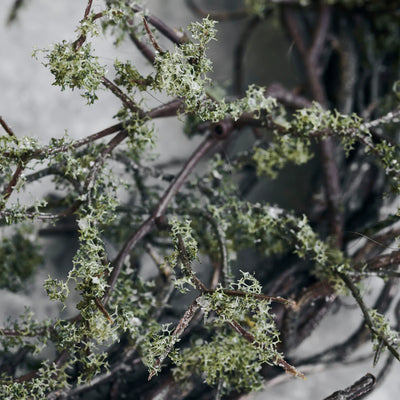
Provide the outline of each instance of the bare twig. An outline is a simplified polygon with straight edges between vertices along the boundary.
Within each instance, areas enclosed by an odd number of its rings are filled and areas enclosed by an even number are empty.
[[[0,117],[0,123],[3,128],[9,135],[9,136],[17,138],[16,137],[16,136],[12,129],[9,126],[1,116]]]
[[[248,14],[245,9],[239,9],[231,11],[222,11],[218,12],[216,11],[209,12],[211,11],[205,11],[196,4],[194,0],[186,0],[186,4],[191,10],[193,12],[203,19],[208,17],[214,20],[224,21],[225,20],[235,20],[245,18]]]
[[[123,104],[133,112],[137,114],[139,118],[144,118],[145,116],[145,112],[138,107],[136,103],[125,94],[119,87],[109,80],[103,76],[102,81],[103,85],[107,87],[111,92],[121,100]]]

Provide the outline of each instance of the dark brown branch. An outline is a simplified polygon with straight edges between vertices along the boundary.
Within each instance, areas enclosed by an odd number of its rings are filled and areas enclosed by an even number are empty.
[[[87,20],[89,14],[92,6],[93,0],[88,0],[88,2],[87,6],[85,10],[84,16],[84,20]]]
[[[1,116],[0,117],[0,123],[4,130],[7,132],[9,136],[16,138],[16,136],[12,129],[9,126]]]
[[[156,219],[160,218],[165,212],[171,200],[180,189],[182,185],[186,180],[188,176],[193,169],[208,151],[214,147],[218,141],[213,136],[208,136],[193,153],[164,194],[158,204],[149,218],[143,222],[136,232],[135,231],[125,243],[112,264],[112,271],[110,275],[108,283],[109,285],[103,300],[103,304],[106,305],[114,288],[124,262],[131,251],[141,239],[153,229]]]
[[[254,336],[249,332],[242,327],[236,320],[226,322],[239,334],[246,340],[253,345],[258,348],[263,349],[262,343],[257,342]],[[305,376],[293,366],[288,363],[280,356],[276,356],[273,362],[284,369],[288,373],[294,376],[298,376],[305,380]]]
[[[243,93],[244,83],[244,72],[243,63],[245,59],[245,53],[247,46],[252,34],[259,24],[261,20],[258,16],[250,19],[246,24],[240,35],[234,51],[233,72],[233,84],[236,95],[240,95]]]
[[[361,311],[364,317],[366,323],[372,334],[379,338],[383,342],[385,346],[396,359],[400,361],[400,355],[393,344],[389,342],[388,338],[381,332],[378,332],[370,315],[367,307],[364,302],[358,289],[351,279],[344,273],[338,272],[338,276],[342,279],[345,284],[358,304]]]
[[[157,107],[152,109],[147,112],[146,115],[149,118],[153,118],[151,119],[158,118],[175,116],[178,114],[182,112],[184,112],[184,104],[182,99],[176,99]]]
[[[155,54],[145,43],[138,39],[138,38],[132,31],[129,35],[129,36],[131,40],[146,59],[152,64],[154,64],[155,58]]]
[[[140,119],[145,118],[145,112],[138,107],[136,103],[127,96],[119,87],[109,80],[103,76],[102,81],[103,85],[107,87],[111,92],[121,100],[124,105],[134,113],[136,113]]]
[[[96,296],[94,299],[96,306],[99,310],[105,317],[110,323],[111,324],[115,323],[114,322],[110,316],[106,309],[99,299]]]
[[[313,34],[313,40],[311,46],[308,48],[304,40],[297,20],[295,11],[292,6],[284,6],[283,13],[287,27],[302,58],[306,73],[314,99],[320,103],[323,107],[327,107],[327,100],[325,91],[321,80],[322,70],[319,59],[326,39],[330,24],[331,14],[331,6],[323,5],[320,9],[316,28]],[[336,246],[341,248],[343,240],[343,221],[342,198],[338,168],[335,159],[335,147],[332,138],[329,137],[320,142],[324,180],[328,207],[330,214],[330,230],[334,237]]]
[[[205,293],[209,290],[205,287],[205,286],[196,276],[191,267],[191,265],[188,257],[186,248],[181,235],[179,233],[178,235],[178,243],[179,257],[182,262],[185,275],[192,281],[196,288],[200,293],[200,294]]]
[[[214,11],[210,12],[211,11],[205,11],[196,4],[194,0],[186,0],[186,3],[189,8],[193,12],[203,19],[208,17],[214,20],[223,21],[227,20],[231,21],[245,18],[248,14],[245,9],[239,9],[231,11],[222,11],[218,12]]]
[[[327,397],[323,400],[354,400],[364,398],[366,394],[372,391],[376,381],[375,377],[371,374],[368,373],[349,387],[343,390],[338,391]]]
[[[225,294],[229,296],[236,297],[252,297],[261,300],[266,300],[275,302],[279,303],[293,307],[297,306],[296,302],[292,300],[282,298],[282,297],[271,296],[265,295],[261,293],[259,294],[255,293],[251,293],[235,290],[224,289],[221,291]],[[216,291],[214,290],[207,289],[206,293],[213,293]]]
[[[388,254],[382,254],[369,259],[364,262],[361,262],[354,265],[354,269],[364,271],[364,267],[366,266],[365,271],[377,271],[382,270],[390,266],[397,265],[400,263],[400,251],[394,251]]]
[[[83,34],[73,43],[73,47],[75,51],[78,51],[82,46],[86,40],[86,35],[83,35]],[[88,0],[88,3],[86,8],[85,11],[83,20],[87,20],[91,9],[93,0]]]
[[[8,199],[11,195],[24,169],[24,167],[23,163],[19,163],[15,171],[4,192],[3,197],[4,201],[7,201]]]
[[[153,15],[149,14],[145,14],[145,17],[148,22],[149,23],[154,26],[157,30],[174,43],[179,45],[183,44],[187,42],[185,35],[181,34],[177,31],[173,29],[168,26],[161,20],[157,17]],[[137,6],[133,6],[133,10],[137,12],[143,11],[142,7]]]

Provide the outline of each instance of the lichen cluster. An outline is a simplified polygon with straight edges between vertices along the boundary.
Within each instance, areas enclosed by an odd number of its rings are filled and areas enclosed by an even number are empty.
[[[151,378],[172,365],[174,380],[184,383],[195,374],[218,391],[218,396],[233,392],[259,390],[262,386],[261,369],[267,365],[279,366],[296,377],[303,374],[285,360],[280,329],[284,326],[274,314],[272,306],[275,301],[288,313],[297,313],[308,300],[302,291],[269,296],[251,264],[239,265],[242,250],[255,249],[263,260],[273,257],[292,259],[307,266],[309,286],[321,281],[328,289],[326,297],[350,293],[361,303],[357,286],[374,267],[354,262],[343,245],[339,249],[331,232],[319,231],[305,214],[266,203],[248,201],[240,191],[242,174],[250,169],[258,179],[279,178],[282,170],[291,164],[302,165],[313,159],[316,146],[328,138],[337,138],[342,155],[351,157],[355,149],[360,149],[364,158],[384,171],[384,194],[400,193],[400,162],[398,145],[383,138],[376,140],[373,128],[398,123],[396,112],[371,122],[355,114],[345,114],[315,102],[308,107],[292,110],[277,98],[267,95],[267,88],[251,84],[241,97],[213,97],[212,62],[207,54],[208,46],[217,36],[216,22],[208,17],[188,25],[186,34],[170,31],[175,45],[169,50],[160,49],[156,34],[147,27],[158,22],[137,2],[106,1],[103,9],[88,11],[76,29],[77,40],[70,42],[64,41],[34,53],[55,78],[53,84],[62,89],[80,90],[89,105],[98,100],[98,90],[109,90],[121,100],[122,106],[116,116],[117,124],[81,140],[72,140],[64,133],[43,146],[32,136],[22,137],[6,130],[0,134],[0,182],[3,188],[0,200],[1,241],[0,246],[0,287],[13,291],[21,290],[43,262],[46,249],[38,235],[39,229],[61,226],[69,217],[78,238],[78,249],[64,278],[50,276],[43,282],[48,298],[75,313],[75,317],[37,321],[29,309],[18,321],[11,321],[0,329],[1,354],[16,354],[20,349],[32,351],[30,374],[15,379],[15,372],[1,374],[0,396],[4,399],[33,399],[56,398],[108,374],[131,371],[134,357],[146,366]],[[151,165],[151,147],[155,141],[153,118],[161,109],[146,109],[145,95],[148,91],[169,96],[172,102],[160,106],[165,115],[187,120],[188,137],[195,131],[204,136],[203,143],[174,176]],[[114,60],[113,71],[108,71],[95,55],[91,40],[102,32],[111,35],[118,44],[131,34],[153,53],[152,72],[144,77],[131,60]],[[399,335],[377,309],[362,310],[371,332],[376,361],[384,347],[398,358]],[[208,165],[195,176],[188,175],[206,154],[243,127],[256,133],[250,148],[232,154],[229,163],[219,154],[209,157]],[[31,183],[51,175],[53,187],[63,196],[46,196],[27,205],[19,201],[19,196]],[[147,256],[157,265],[157,277],[146,281],[137,272]],[[245,1],[246,11],[264,17],[269,1]],[[57,353],[57,359],[49,361],[42,350],[51,346]],[[165,313],[177,299],[180,304],[172,314]],[[71,306],[71,293],[77,294],[79,300]],[[354,287],[347,279],[356,276]]]

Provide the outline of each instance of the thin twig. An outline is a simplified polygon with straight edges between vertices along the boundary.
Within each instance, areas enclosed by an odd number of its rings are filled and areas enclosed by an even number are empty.
[[[1,116],[0,117],[0,123],[3,128],[9,135],[10,136],[16,138],[16,136],[12,129],[9,126]]]
[[[196,312],[200,308],[196,298],[186,311],[178,323],[174,331],[171,336],[172,340],[168,346],[165,350],[164,354],[158,358],[153,367],[153,369],[150,373],[148,378],[149,382],[155,374],[156,376],[157,370],[173,348],[175,344],[179,341],[180,337],[189,324],[193,318]]]
[[[145,15],[147,22],[154,26],[157,30],[174,43],[179,45],[183,44],[187,42],[186,36],[173,29],[169,27],[161,20],[157,17],[151,14],[147,13]],[[135,12],[143,12],[144,10],[140,7],[136,5],[132,7]]]
[[[383,333],[378,331],[375,326],[373,320],[372,320],[367,307],[364,302],[358,289],[351,279],[344,273],[338,271],[338,276],[342,279],[345,284],[358,304],[363,315],[366,323],[370,330],[372,334],[378,337],[384,344],[394,357],[400,361],[400,354],[393,345]]]
[[[155,53],[142,41],[132,32],[129,35],[129,36],[131,40],[146,59],[152,64],[154,64],[155,58]]]
[[[309,82],[314,99],[320,103],[323,107],[327,107],[327,100],[325,91],[321,80],[322,72],[319,60],[329,29],[331,16],[331,7],[327,5],[321,5],[319,13],[316,28],[313,33],[312,45],[308,48],[304,40],[299,27],[293,7],[287,5],[283,9],[283,14],[289,31],[303,60],[306,71],[307,78]],[[343,235],[343,223],[342,198],[338,168],[335,158],[335,147],[332,138],[329,137],[321,141],[320,145],[325,186],[327,198],[327,202],[330,213],[330,229],[335,238],[335,243],[338,248],[342,247]]]
[[[114,288],[124,262],[131,251],[141,239],[153,229],[156,219],[161,217],[165,212],[170,202],[186,180],[190,173],[208,151],[212,149],[219,141],[212,136],[208,136],[193,153],[188,160],[162,197],[150,217],[143,222],[137,230],[137,231],[132,234],[121,249],[112,264],[112,271],[109,278],[108,286],[102,303],[106,305]]]
[[[343,390],[338,391],[327,397],[323,400],[354,400],[359,399],[363,397],[372,390],[375,384],[376,380],[373,375],[368,373],[349,387]]]
[[[83,35],[80,35],[78,39],[73,43],[73,47],[75,51],[78,51],[82,46],[86,39],[86,35],[82,34]],[[83,20],[87,20],[92,6],[93,0],[88,0],[88,3],[86,8],[85,11]]]
[[[155,50],[159,53],[161,54],[164,52],[161,48],[153,34],[150,29],[146,20],[146,16],[142,16],[142,18],[145,28],[146,31]]]
[[[202,294],[202,293],[206,293],[208,290],[205,286],[196,276],[191,267],[191,265],[188,257],[186,248],[181,235],[179,233],[178,235],[178,243],[179,257],[182,262],[184,267],[184,271],[188,278],[190,278],[193,283],[198,291]]]
[[[244,9],[239,9],[231,11],[205,11],[196,4],[194,0],[186,0],[186,3],[189,8],[193,12],[203,19],[208,17],[214,20],[223,21],[228,20],[230,21],[245,18],[249,13]]]
[[[244,81],[244,70],[243,65],[245,58],[245,52],[250,39],[252,34],[259,24],[261,20],[258,16],[251,18],[245,26],[240,35],[234,50],[233,71],[233,84],[236,95],[240,95],[243,93]]]
[[[131,99],[116,85],[105,77],[104,76],[101,78],[104,86],[105,86],[116,96],[122,101],[122,103],[134,113],[138,115],[141,119],[145,117],[145,112],[138,107],[138,105]]]
[[[396,108],[395,110],[389,112],[383,116],[371,121],[363,123],[360,128],[362,130],[367,130],[375,128],[383,124],[394,123],[399,123],[400,121],[400,108]]]
[[[258,348],[263,349],[262,343],[257,342],[254,336],[240,325],[237,321],[233,320],[234,321],[228,321],[228,324],[238,333],[246,340],[253,345]],[[293,366],[288,363],[281,357],[277,355],[274,359],[273,362],[277,365],[281,367],[288,373],[294,376],[298,376],[305,380],[305,376]]]
[[[22,162],[18,164],[16,169],[4,192],[3,197],[4,202],[6,202],[11,195],[24,169],[25,168],[23,163]]]

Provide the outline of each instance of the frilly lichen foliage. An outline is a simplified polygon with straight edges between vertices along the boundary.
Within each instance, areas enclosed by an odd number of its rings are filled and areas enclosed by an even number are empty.
[[[208,75],[212,70],[212,63],[207,54],[208,46],[216,37],[216,22],[207,18],[189,25],[188,39],[168,50],[156,53],[153,72],[143,75],[132,61],[115,60],[112,64],[115,74],[114,84],[132,104],[130,108],[124,105],[116,115],[126,139],[122,168],[116,167],[118,158],[104,152],[111,143],[73,140],[66,135],[51,140],[46,147],[30,136],[0,135],[0,181],[4,192],[14,190],[16,196],[33,180],[52,175],[55,189],[68,194],[59,200],[41,199],[27,205],[3,194],[0,201],[0,220],[5,225],[42,220],[56,224],[67,216],[73,220],[78,246],[66,276],[46,279],[44,287],[50,300],[58,302],[63,309],[71,307],[71,292],[79,297],[72,307],[80,313],[75,318],[37,321],[29,310],[19,321],[7,323],[0,331],[1,350],[15,352],[20,348],[30,349],[36,358],[37,372],[31,380],[17,381],[3,374],[0,389],[1,399],[42,399],[51,391],[68,389],[69,382],[86,383],[109,368],[108,348],[122,338],[127,347],[136,352],[152,373],[157,373],[163,366],[162,361],[168,356],[175,365],[174,376],[183,381],[195,373],[201,375],[208,384],[218,386],[224,394],[236,390],[255,390],[261,387],[260,371],[263,364],[278,365],[284,358],[278,351],[279,336],[269,300],[262,296],[262,286],[255,276],[243,271],[239,277],[230,272],[238,252],[244,249],[256,249],[264,258],[283,253],[308,261],[313,279],[326,281],[339,293],[346,289],[340,275],[354,271],[349,259],[316,231],[306,215],[298,215],[274,205],[251,202],[240,197],[235,180],[250,160],[257,174],[277,178],[280,171],[287,163],[304,164],[311,158],[313,141],[335,136],[342,141],[344,151],[349,155],[358,142],[382,164],[394,192],[400,192],[400,167],[398,147],[386,140],[374,141],[366,123],[354,114],[344,115],[335,110],[326,110],[316,103],[288,114],[274,98],[266,97],[265,88],[250,84],[242,98],[230,100],[213,96],[212,80]],[[162,172],[145,175],[143,165],[150,157],[145,152],[154,141],[153,126],[145,111],[144,95],[148,90],[181,99],[184,106],[179,112],[188,113],[194,125],[225,120],[235,123],[244,115],[263,131],[245,157],[233,157],[231,164],[218,155],[210,163],[207,171],[181,188],[181,194],[175,196],[166,212],[168,224],[160,218],[161,231],[151,231],[144,240],[148,244],[130,253],[121,263],[121,270],[111,294],[110,275],[115,271],[112,252],[131,239],[132,232],[140,229],[164,198],[166,185],[176,184],[176,178],[160,179]],[[141,21],[147,10],[138,11],[137,2],[107,1],[105,11],[89,14],[77,27],[75,41],[63,41],[42,52],[45,65],[54,77],[54,84],[63,89],[80,89],[90,104],[95,101],[107,69],[94,54],[90,40],[103,29],[115,35],[117,43],[128,33],[146,35]],[[34,229],[18,228],[0,241],[0,288],[19,291],[43,260]],[[176,321],[161,321],[160,314],[167,305],[175,284],[185,301],[195,293],[195,303],[204,314],[204,336],[184,342],[174,332]],[[398,337],[381,314],[371,309],[369,315],[375,329],[372,333],[376,354],[381,349],[380,337],[385,336],[392,345],[398,344]],[[211,289],[202,283],[192,267],[208,268],[208,259],[217,268],[223,269],[221,283]],[[160,273],[155,280],[143,281],[137,272],[145,251],[156,261]],[[46,361],[42,351],[50,343],[61,354],[68,354],[68,360],[61,366]],[[245,1],[249,13],[265,16],[268,1]],[[18,167],[25,168],[15,187],[7,187]],[[249,340],[234,330],[235,326],[247,331]],[[167,294],[159,290],[157,278],[163,280]],[[101,302],[108,296],[107,305]],[[151,166],[146,171],[155,172]]]
[[[21,227],[7,237],[2,237],[0,244],[0,260],[2,260],[0,272],[0,288],[5,288],[14,292],[22,289],[26,283],[26,280],[33,275],[37,268],[43,260],[40,250],[40,246],[35,241],[36,237],[33,233],[30,227]]]
[[[60,86],[62,91],[67,88],[74,89],[82,89],[89,104],[93,103],[97,98],[96,92],[101,83],[101,78],[106,72],[106,68],[98,62],[98,58],[94,56],[90,43],[84,44],[80,49],[76,50],[73,43],[69,43],[65,40],[60,43],[54,45],[52,49],[48,50],[41,50],[45,55],[45,60],[42,65],[47,66],[54,77],[53,85]],[[38,50],[35,50],[34,57],[38,57]]]

